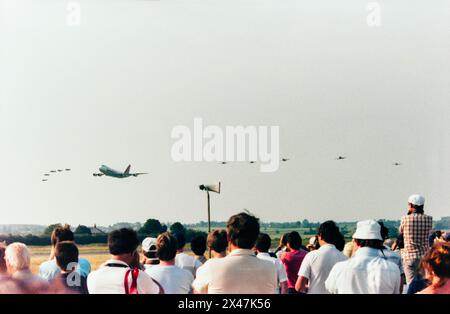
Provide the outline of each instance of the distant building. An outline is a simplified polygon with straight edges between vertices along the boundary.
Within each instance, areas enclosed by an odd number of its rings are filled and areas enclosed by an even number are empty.
[[[97,227],[95,223],[94,226],[90,228],[91,232],[91,235],[95,236],[98,235],[105,235],[106,233],[98,228]]]

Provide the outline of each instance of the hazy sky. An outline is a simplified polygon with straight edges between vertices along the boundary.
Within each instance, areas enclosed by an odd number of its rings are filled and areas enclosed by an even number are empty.
[[[61,222],[105,225],[121,221],[141,221],[153,217],[165,221],[195,222],[206,219],[206,195],[197,189],[199,184],[222,181],[222,195],[212,195],[212,220],[223,220],[245,207],[265,221],[314,220],[334,219],[339,221],[372,218],[398,219],[405,213],[407,197],[413,193],[425,194],[427,212],[437,218],[450,214],[450,65],[450,5],[448,0],[419,1],[399,0],[380,1],[381,27],[368,27],[367,1],[235,0],[219,1],[207,0],[91,0],[81,1],[81,25],[73,27],[67,24],[67,0],[0,0],[0,165],[0,223],[47,223]],[[242,163],[223,165],[213,162],[175,163],[171,158],[171,129],[177,125],[193,126],[193,117],[201,117],[206,125],[279,125],[281,157],[293,158],[274,173],[261,173],[257,165]],[[133,170],[152,174],[124,180],[92,177],[102,163],[123,170],[130,162]],[[52,168],[73,168],[71,173],[56,175],[47,182],[41,182],[43,174]],[[348,156],[348,160],[336,161],[338,155]],[[391,166],[396,161],[403,163],[401,167]]]

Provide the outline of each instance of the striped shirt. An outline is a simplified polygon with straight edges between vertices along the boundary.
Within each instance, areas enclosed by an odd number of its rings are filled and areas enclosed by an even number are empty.
[[[428,236],[432,228],[432,217],[424,214],[413,213],[403,217],[401,221],[400,228],[400,233],[403,233],[404,241],[404,245],[403,258],[406,260],[413,260],[421,257],[425,254],[429,247],[428,240]]]

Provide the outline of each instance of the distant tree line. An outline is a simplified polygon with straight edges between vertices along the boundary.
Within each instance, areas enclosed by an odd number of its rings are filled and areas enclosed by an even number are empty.
[[[189,228],[179,222],[175,222],[169,226],[161,224],[159,220],[155,219],[148,219],[144,224],[141,229],[138,230],[138,234],[152,237],[156,237],[160,234],[169,230],[172,233],[183,233],[185,236],[188,243],[193,238],[200,235],[207,236],[207,233],[202,231]]]
[[[169,230],[172,233],[182,233],[186,236],[186,241],[190,242],[192,238],[201,235],[206,237],[208,235],[205,232],[189,228],[179,222],[175,222],[168,227],[167,225],[163,224],[157,219],[148,219],[137,231],[138,237],[141,241],[146,237],[156,237],[160,234]],[[0,235],[0,241],[6,241],[6,243],[21,242],[27,245],[43,246],[51,244],[50,238],[51,234],[56,227],[61,226],[61,223],[53,224],[46,227],[42,235],[38,236],[29,234],[25,236],[17,235]],[[79,244],[107,244],[108,233],[96,234],[92,234],[91,228],[83,225],[78,225],[74,231],[75,241]],[[127,226],[123,224],[116,224],[117,229]]]
[[[209,226],[205,220],[195,224],[184,224],[177,222],[170,224],[162,224],[158,219],[148,219],[144,224],[136,223],[118,223],[108,227],[109,232],[121,228],[132,228],[137,231],[139,239],[142,240],[146,237],[156,237],[160,234],[167,231],[174,233],[184,233],[188,243],[194,237],[200,235],[207,236],[206,232],[197,229],[205,229]],[[261,222],[261,230],[275,229],[277,234],[280,234],[286,230],[305,229],[303,234],[313,235],[317,232],[320,222],[311,222],[306,219],[301,221],[289,222]],[[0,235],[0,241],[6,241],[7,243],[20,242],[30,245],[50,245],[50,236],[55,227],[62,225],[60,224],[51,224],[45,228],[44,232],[39,236],[30,234],[26,235]],[[79,225],[74,229],[75,239],[78,244],[103,244],[107,243],[107,233],[92,234],[91,229],[84,225]],[[380,219],[389,230],[389,238],[398,238],[399,220],[390,220]],[[353,234],[356,228],[356,222],[338,222],[337,224],[344,236],[349,237]],[[450,229],[450,219],[443,219],[434,222],[434,229],[439,230],[446,230]],[[210,226],[214,229],[225,228],[227,223],[223,221],[212,221]]]

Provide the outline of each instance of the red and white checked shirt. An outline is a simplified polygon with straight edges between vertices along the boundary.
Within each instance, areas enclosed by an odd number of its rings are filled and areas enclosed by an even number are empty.
[[[432,217],[424,214],[413,213],[409,215],[402,217],[400,228],[400,232],[403,233],[404,241],[403,259],[410,260],[420,258],[425,254],[429,247],[428,242],[428,237],[432,229]]]

